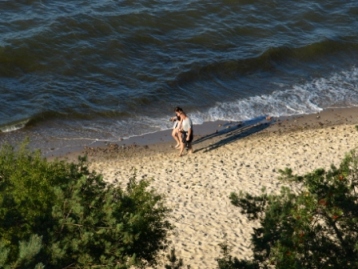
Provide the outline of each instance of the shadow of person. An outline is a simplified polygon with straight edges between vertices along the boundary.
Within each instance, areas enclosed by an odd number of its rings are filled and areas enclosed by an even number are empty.
[[[261,116],[246,121],[233,123],[228,123],[222,126],[223,129],[217,131],[213,133],[199,138],[193,141],[193,145],[196,145],[195,153],[200,151],[207,152],[213,150],[225,145],[253,134],[261,131],[269,127],[271,123],[271,119],[265,116]],[[199,146],[200,148],[196,147]]]

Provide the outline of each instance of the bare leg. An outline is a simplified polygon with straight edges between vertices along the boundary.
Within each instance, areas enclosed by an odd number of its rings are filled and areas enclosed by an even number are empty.
[[[175,148],[178,148],[180,145],[180,140],[178,134],[178,129],[174,128],[176,129],[173,129],[172,134],[172,136],[176,142],[176,144]]]
[[[185,137],[181,136],[180,137],[180,150],[179,157],[181,157],[185,147],[185,140],[184,142]]]
[[[185,143],[181,142],[180,146],[180,150],[179,157],[181,157],[185,147]]]
[[[191,155],[193,152],[193,150],[191,142],[189,144],[188,151]]]

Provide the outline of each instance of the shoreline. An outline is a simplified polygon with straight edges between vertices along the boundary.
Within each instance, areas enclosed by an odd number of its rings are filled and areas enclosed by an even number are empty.
[[[47,136],[46,133],[38,130],[33,126],[13,132],[4,133],[0,133],[1,138],[0,144],[7,143],[16,146],[29,137],[29,146],[31,150],[40,149],[43,156],[50,159],[59,158],[64,158],[74,155],[82,155],[90,149],[102,149],[118,145],[118,147],[133,147],[137,146],[158,147],[165,151],[169,148],[174,141],[171,135],[171,129],[137,136],[126,139],[118,138],[118,141],[103,141],[95,139],[57,137]],[[358,124],[358,119],[355,118],[358,113],[358,107],[352,107],[350,108],[331,108],[312,114],[278,117],[272,117],[271,120],[266,122],[267,125],[262,128],[253,129],[247,135],[253,135],[257,133],[282,133],[315,128],[321,128],[325,126],[329,126],[345,124]],[[208,122],[198,125],[194,125],[194,144],[204,137],[207,137],[208,143],[214,136],[218,137],[217,133],[224,132],[231,128],[234,129],[236,125],[239,132],[241,122],[247,125],[255,125],[255,119],[240,122],[218,121],[212,122]],[[242,136],[236,138],[242,140]],[[265,116],[255,118],[257,119],[265,117]]]
[[[110,145],[89,149],[88,156],[90,169],[102,174],[106,181],[125,187],[129,178],[135,175],[137,180],[144,179],[152,180],[150,187],[160,194],[164,195],[166,205],[173,210],[169,219],[175,227],[169,237],[169,248],[174,247],[178,258],[182,258],[185,265],[189,265],[193,268],[204,269],[216,268],[216,260],[220,255],[220,243],[227,241],[231,249],[231,255],[240,259],[250,259],[252,255],[250,239],[252,230],[257,224],[249,221],[240,211],[230,203],[229,196],[231,192],[248,192],[254,195],[260,195],[263,187],[269,193],[278,193],[281,187],[290,185],[278,180],[279,169],[291,168],[295,174],[304,174],[318,168],[328,169],[331,164],[339,165],[346,153],[358,147],[357,135],[358,108],[351,109],[331,109],[315,114],[259,121],[244,125],[216,125],[213,132],[196,136],[193,145],[195,153],[177,157],[178,152],[174,148],[174,139],[151,144],[143,137],[144,144],[127,144],[123,146]],[[162,262],[167,262],[165,256],[169,251],[163,253]],[[164,135],[170,137],[170,132]],[[72,153],[71,157],[77,157]],[[154,140],[161,136],[156,136]]]
[[[242,139],[247,136],[264,135],[281,134],[312,129],[318,129],[346,124],[351,125],[358,124],[358,107],[353,107],[349,108],[331,108],[312,114],[305,114],[292,116],[274,117],[269,117],[269,121],[263,116],[243,122],[234,122],[224,121],[206,122],[200,125],[194,125],[194,141],[193,139],[194,152],[196,151],[195,146],[199,144],[199,151],[212,144],[218,143],[216,147],[220,146],[218,142],[224,140],[222,143],[230,143],[236,140]],[[160,132],[151,133],[133,137],[115,142],[107,142],[95,141],[83,146],[71,145],[73,146],[48,150],[43,156],[50,159],[59,158],[67,158],[73,160],[80,155],[87,154],[94,156],[100,153],[109,153],[117,150],[126,148],[137,149],[143,147],[153,149],[150,152],[156,151],[165,153],[170,152],[174,149],[174,141],[171,135],[171,130],[158,131]],[[243,133],[246,129],[247,133]]]

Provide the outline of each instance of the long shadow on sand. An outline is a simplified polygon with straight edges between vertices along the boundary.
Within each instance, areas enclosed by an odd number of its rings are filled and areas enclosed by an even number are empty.
[[[228,123],[222,126],[223,130],[218,130],[214,133],[201,137],[193,141],[193,145],[195,145],[195,152],[202,151],[207,152],[213,150],[242,138],[243,138],[260,131],[266,129],[271,123],[266,120],[266,116],[261,116],[256,118],[242,122],[232,123]],[[202,147],[198,149],[198,145]]]

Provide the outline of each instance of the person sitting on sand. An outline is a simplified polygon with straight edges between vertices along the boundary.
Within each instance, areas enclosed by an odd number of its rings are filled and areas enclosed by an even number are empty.
[[[179,157],[181,157],[184,150],[184,147],[186,147],[189,152],[189,153],[193,153],[192,145],[193,137],[193,127],[191,119],[182,111],[179,114],[181,118],[181,127],[180,125],[181,139],[180,150]]]
[[[175,147],[175,148],[179,148],[180,146],[181,141],[180,140],[180,131],[181,123],[180,112],[184,111],[180,107],[176,107],[174,111],[176,115],[177,116],[175,116],[171,118],[170,117],[170,121],[174,122],[172,133],[172,136],[177,143]]]

